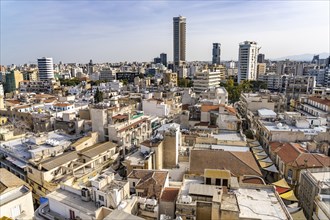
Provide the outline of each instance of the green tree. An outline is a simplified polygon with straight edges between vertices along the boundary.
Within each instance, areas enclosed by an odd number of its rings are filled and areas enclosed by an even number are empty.
[[[99,91],[98,87],[94,95],[94,102],[97,103],[104,101],[103,100],[103,92],[101,91]]]

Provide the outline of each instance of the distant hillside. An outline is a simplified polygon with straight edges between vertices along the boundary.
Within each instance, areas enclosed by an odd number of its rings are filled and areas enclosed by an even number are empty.
[[[324,59],[328,57],[329,57],[330,54],[325,52],[322,53],[308,54],[293,55],[279,58],[271,59],[272,60],[283,60],[287,59],[295,61],[312,61],[314,55],[315,55],[319,54],[320,58],[320,59]]]

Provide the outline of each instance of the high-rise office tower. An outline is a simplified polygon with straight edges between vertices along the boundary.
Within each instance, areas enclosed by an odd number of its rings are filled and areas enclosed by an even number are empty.
[[[263,54],[258,54],[257,62],[260,63],[265,63],[265,55]]]
[[[37,60],[38,64],[39,74],[39,80],[43,80],[54,79],[53,61],[53,59],[52,58],[48,58],[44,57]]]
[[[182,65],[186,60],[186,18],[181,16],[177,17],[173,17],[173,44],[174,52],[173,50],[174,60],[173,58],[175,68],[176,68]]]
[[[220,65],[220,61],[221,49],[221,44],[219,43],[213,43],[212,58],[212,64],[215,64]]]
[[[161,53],[160,56],[161,62],[166,68],[167,66],[167,54],[165,53]]]
[[[244,80],[256,80],[257,78],[257,61],[259,50],[257,43],[252,41],[245,41],[239,44],[238,72],[238,83],[239,83]]]

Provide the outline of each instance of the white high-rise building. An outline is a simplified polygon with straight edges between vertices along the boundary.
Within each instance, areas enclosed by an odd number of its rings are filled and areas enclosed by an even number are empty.
[[[244,80],[256,80],[257,78],[257,61],[259,50],[260,49],[257,44],[256,42],[250,41],[243,41],[245,42],[239,44],[238,73],[238,83],[239,83]]]
[[[215,88],[220,87],[220,81],[221,77],[220,76],[221,74],[219,70],[213,72],[209,70],[204,70],[201,72],[196,72],[195,74],[195,78],[193,82],[194,88],[194,92],[199,93],[200,93],[207,90],[211,88]]]
[[[44,57],[37,60],[38,62],[39,76],[39,80],[43,80],[54,79],[53,58],[48,58]]]

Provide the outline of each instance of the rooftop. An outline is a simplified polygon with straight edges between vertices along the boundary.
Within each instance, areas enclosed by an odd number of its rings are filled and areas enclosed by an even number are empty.
[[[90,147],[84,149],[79,153],[90,158],[92,158],[109,150],[116,147],[118,145],[114,143],[109,141],[107,142],[106,142],[94,145]]]
[[[298,132],[302,132],[306,134],[312,135],[316,135],[321,132],[326,132],[327,128],[325,126],[321,126],[312,128],[299,128],[295,126],[279,123],[271,122],[263,120],[260,120],[261,123],[265,126],[267,130],[272,131],[279,131]]]
[[[166,188],[165,188],[163,192],[160,200],[163,201],[168,201],[170,202],[175,201],[178,195],[180,189],[178,188],[168,187]]]
[[[250,150],[250,148],[249,147],[239,146],[226,145],[210,144],[196,144],[195,143],[194,148],[206,149],[219,150],[229,151],[238,152],[246,152]]]
[[[245,141],[242,135],[236,132],[221,132],[217,134],[214,134],[210,135],[219,140],[238,141]]]
[[[239,206],[240,211],[239,218],[250,219],[288,219],[287,215],[287,211],[284,205],[282,205],[281,200],[275,194],[274,189],[268,188],[262,187],[264,188],[240,188],[237,190],[235,192]]]
[[[18,187],[23,185],[27,185],[28,184],[10,172],[3,168],[0,168],[0,193],[1,193],[7,189],[7,188]]]
[[[98,208],[95,205],[93,201],[87,202],[81,200],[81,196],[62,189],[57,189],[57,190],[51,193],[46,196],[49,200],[54,200],[62,203],[68,206],[80,211],[80,212],[88,214],[90,216],[95,217],[95,212]]]

